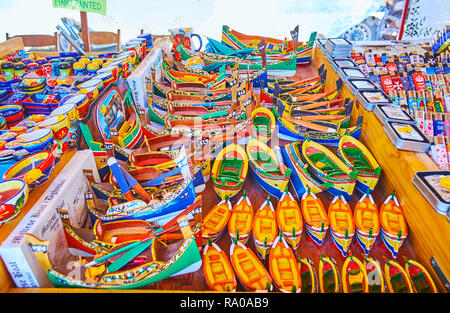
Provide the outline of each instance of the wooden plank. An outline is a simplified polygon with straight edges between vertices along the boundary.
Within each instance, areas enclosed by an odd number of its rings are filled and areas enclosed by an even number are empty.
[[[0,58],[4,58],[5,57],[9,54],[14,52],[18,50],[22,50],[24,49],[24,45],[23,40],[21,37],[15,37],[0,43]]]
[[[398,150],[391,142],[384,131],[382,125],[373,112],[366,111],[357,101],[344,84],[342,95],[355,100],[352,118],[353,122],[359,115],[363,116],[363,125],[360,139],[368,148],[383,168],[382,179],[389,190],[395,190],[398,199],[404,210],[409,230],[409,235],[407,240],[411,242],[419,262],[424,265],[431,274],[441,290],[446,290],[430,265],[430,258],[434,256],[445,275],[450,279],[450,259],[449,255],[450,239],[450,225],[445,216],[438,214],[414,185],[412,179],[417,171],[440,170],[427,154]],[[314,52],[314,62],[317,67],[324,63],[327,70],[327,85],[332,84],[339,76],[332,68],[320,50],[315,47]]]
[[[84,45],[84,51],[86,52],[90,52],[90,44],[88,26],[87,13],[85,12],[80,11],[81,29],[82,34],[82,38]]]

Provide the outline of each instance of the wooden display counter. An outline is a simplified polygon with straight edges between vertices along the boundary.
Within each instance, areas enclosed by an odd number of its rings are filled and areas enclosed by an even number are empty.
[[[450,285],[444,286],[432,268],[430,262],[433,257],[446,277],[450,280],[450,224],[445,216],[438,214],[414,185],[412,181],[416,171],[423,171],[440,170],[427,154],[398,150],[392,143],[384,131],[383,126],[374,113],[364,109],[344,84],[342,96],[356,100],[352,115],[353,124],[358,116],[363,116],[363,122],[360,140],[367,146],[384,170],[379,185],[395,191],[400,203],[403,207],[409,230],[407,241],[411,243],[418,261],[423,264],[433,277],[442,292]],[[327,88],[333,88],[336,80],[339,76],[332,68],[324,55],[319,49],[315,48],[313,53],[313,64],[316,68],[324,63],[327,70]]]

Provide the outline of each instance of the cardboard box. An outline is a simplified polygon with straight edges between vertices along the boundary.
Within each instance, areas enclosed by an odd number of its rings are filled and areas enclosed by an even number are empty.
[[[99,180],[96,164],[91,150],[83,150],[76,153],[35,204],[6,239],[0,247],[0,255],[16,286],[20,288],[54,287],[23,237],[24,233],[30,233],[43,240],[50,240],[49,254],[53,262],[57,263],[70,257],[59,212],[63,209],[67,210],[71,224],[77,227],[81,227],[89,217],[85,205],[84,194],[87,190],[87,183],[82,169],[92,169],[95,179]]]

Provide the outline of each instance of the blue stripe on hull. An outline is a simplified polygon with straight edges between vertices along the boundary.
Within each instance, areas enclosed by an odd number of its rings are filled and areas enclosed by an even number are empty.
[[[294,165],[288,155],[286,151],[286,147],[282,145],[281,149],[282,155],[286,166],[292,170],[290,178],[290,181],[295,192],[297,196],[297,198],[301,199],[301,198],[306,191],[306,188],[301,179],[299,175],[295,169]]]
[[[263,180],[255,171],[252,166],[249,166],[250,170],[251,168],[252,173],[256,180],[265,191],[274,196],[280,199],[283,193],[278,189],[272,186]]]

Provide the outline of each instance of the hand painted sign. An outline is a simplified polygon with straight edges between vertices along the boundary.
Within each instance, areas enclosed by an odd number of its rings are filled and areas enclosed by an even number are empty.
[[[97,13],[102,15],[106,15],[106,0],[53,0],[53,8],[62,8],[81,11],[88,12]]]

